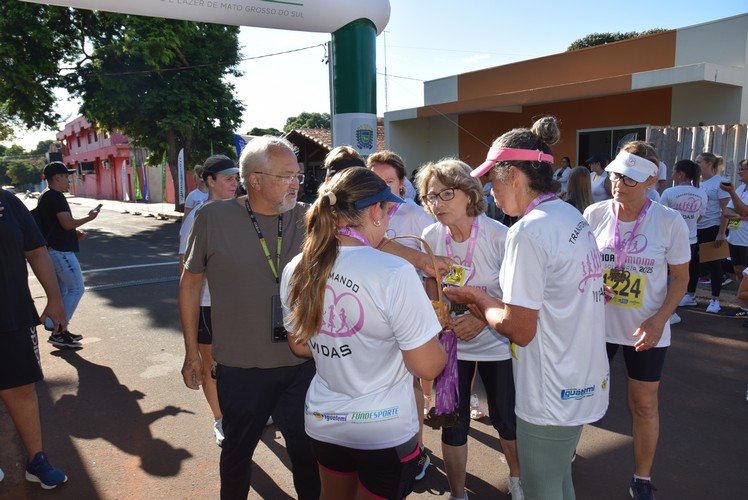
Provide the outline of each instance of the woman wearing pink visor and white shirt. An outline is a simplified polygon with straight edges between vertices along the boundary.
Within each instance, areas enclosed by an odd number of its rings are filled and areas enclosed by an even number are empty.
[[[475,287],[446,288],[445,293],[454,302],[470,304],[471,312],[484,318],[492,328],[512,342],[513,369],[516,388],[517,445],[521,467],[521,479],[526,499],[575,499],[571,470],[571,461],[584,424],[600,420],[607,410],[609,369],[605,352],[604,317],[604,294],[600,254],[589,226],[577,209],[554,196],[552,183],[553,161],[550,146],[558,141],[560,133],[555,117],[544,117],[535,122],[531,129],[513,129],[495,140],[484,163],[472,172],[473,176],[489,175],[497,205],[509,216],[522,216],[508,231],[504,259],[499,276],[503,301]]]
[[[633,435],[635,470],[630,485],[630,493],[635,500],[655,498],[650,476],[659,434],[658,393],[660,379],[667,349],[670,344],[670,317],[684,296],[689,278],[688,265],[691,257],[688,227],[680,213],[648,199],[646,192],[658,182],[658,157],[654,148],[644,141],[634,141],[626,144],[614,160],[606,167],[612,182],[613,199],[592,205],[585,210],[584,216],[592,227],[603,263],[605,282],[617,292],[606,308],[605,324],[608,358],[612,359],[621,346],[628,375],[628,400],[633,419]]]

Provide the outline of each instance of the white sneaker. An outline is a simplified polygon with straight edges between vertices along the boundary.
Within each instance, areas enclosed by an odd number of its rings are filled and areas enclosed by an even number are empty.
[[[686,294],[680,302],[678,307],[689,307],[696,306],[698,305],[694,295],[688,294]]]
[[[676,324],[681,322],[681,318],[677,313],[673,313],[669,319],[669,324],[671,325]]]
[[[214,422],[214,432],[216,440],[216,444],[220,447],[222,447],[223,439],[224,441],[224,435],[222,425],[222,419],[219,419]]]
[[[274,422],[272,416],[270,416],[267,421],[266,423],[266,427],[267,426],[273,425]]]
[[[511,496],[512,500],[524,500],[525,498],[520,479],[519,477],[511,477],[510,475],[508,483],[508,491]]]
[[[706,312],[717,314],[721,309],[719,299],[713,298],[712,298],[709,305],[706,310]]]

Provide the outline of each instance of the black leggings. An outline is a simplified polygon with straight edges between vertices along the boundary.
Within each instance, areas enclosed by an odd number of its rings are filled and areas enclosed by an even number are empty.
[[[723,259],[719,259],[704,264],[710,270],[711,287],[712,297],[718,298],[720,294],[724,272],[723,263]],[[707,228],[697,230],[697,236],[698,244],[714,242],[719,231],[719,226],[712,226]],[[690,280],[688,290],[691,291]],[[727,244],[726,240],[723,244]],[[693,290],[695,292],[695,286]]]

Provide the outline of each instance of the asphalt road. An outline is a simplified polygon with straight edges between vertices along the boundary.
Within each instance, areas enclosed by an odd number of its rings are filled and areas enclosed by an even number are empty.
[[[217,466],[219,451],[213,440],[211,415],[201,393],[186,389],[180,376],[183,348],[177,313],[177,222],[121,213],[121,205],[109,202],[96,220],[84,227],[88,235],[81,246],[80,258],[88,288],[70,329],[85,336],[82,350],[59,350],[45,342],[46,334],[40,333],[42,361],[46,378],[38,387],[43,423],[45,447],[53,463],[68,473],[69,483],[49,492],[23,479],[24,451],[4,407],[0,404],[0,466],[7,476],[0,484],[0,499],[138,499],[217,498],[219,487]],[[748,406],[745,401],[748,379],[748,328],[742,328],[742,320],[703,313],[706,301],[701,297],[699,310],[678,310],[684,321],[674,327],[674,341],[667,358],[661,389],[661,438],[653,475],[661,499],[744,499],[748,490]],[[620,358],[611,366],[611,404],[604,419],[585,428],[573,467],[577,498],[626,500],[632,467],[631,430],[625,395],[625,376]],[[506,498],[507,469],[495,431],[486,419],[472,423],[467,485],[471,498]],[[269,426],[256,453],[251,498],[283,499],[295,497],[283,440],[274,426]],[[426,429],[425,443],[432,452],[432,466],[409,498],[427,499],[449,497],[437,430]],[[88,200],[70,201],[76,215],[85,214]],[[734,283],[723,293],[723,305],[729,306],[735,290]],[[41,288],[33,277],[30,282],[35,297],[42,297]]]

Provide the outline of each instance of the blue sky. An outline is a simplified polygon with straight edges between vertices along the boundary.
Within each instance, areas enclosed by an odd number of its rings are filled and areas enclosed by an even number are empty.
[[[377,37],[378,113],[423,105],[423,81],[481,69],[565,51],[570,43],[593,32],[641,31],[654,28],[673,29],[711,21],[748,12],[746,0],[724,0],[695,5],[691,2],[664,0],[630,0],[626,2],[536,0],[532,2],[508,2],[501,0],[468,0],[460,2],[409,0],[390,0],[391,16],[385,33]],[[240,38],[243,56],[249,58],[239,66],[245,75],[235,81],[238,96],[246,105],[243,124],[238,132],[245,132],[254,127],[283,127],[287,118],[305,111],[329,112],[329,81],[324,49],[320,47],[269,57],[258,57],[325,43],[331,39],[329,34],[297,32],[243,27]],[[20,134],[24,139],[14,141],[29,150],[40,140],[54,137],[53,131]],[[77,117],[77,103],[62,102],[58,111],[64,116]],[[744,38],[735,43],[748,43]]]

